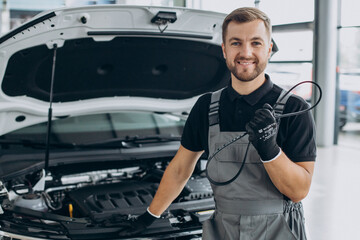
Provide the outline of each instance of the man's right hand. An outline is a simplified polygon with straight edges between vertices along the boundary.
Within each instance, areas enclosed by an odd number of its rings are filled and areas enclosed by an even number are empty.
[[[139,233],[143,231],[154,222],[157,218],[153,216],[148,212],[146,211],[145,213],[137,217],[129,219],[128,221],[122,224],[123,229],[118,232],[118,234],[120,237],[131,236]]]

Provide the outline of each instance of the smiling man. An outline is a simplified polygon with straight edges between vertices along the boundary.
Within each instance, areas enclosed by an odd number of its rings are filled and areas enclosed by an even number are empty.
[[[242,24],[234,22],[230,22],[226,30],[227,37],[223,40],[223,45],[222,45],[227,65],[233,76],[238,80],[244,82],[252,81],[259,77],[264,77],[264,71],[271,51],[272,45],[270,38],[270,34],[261,20],[255,20],[251,22]]]
[[[212,217],[203,223],[203,239],[239,239],[243,240],[280,239],[306,239],[303,211],[301,200],[307,196],[311,182],[316,154],[315,134],[313,118],[309,112],[295,116],[276,120],[275,114],[294,112],[308,108],[307,103],[299,97],[293,95],[282,98],[285,91],[271,81],[265,70],[272,50],[270,21],[266,14],[255,8],[241,8],[235,10],[226,17],[223,23],[223,54],[231,74],[231,80],[229,86],[216,92],[203,95],[194,106],[187,121],[183,134],[180,148],[166,170],[156,194],[147,212],[131,223],[131,227],[119,234],[129,235],[144,229],[163,213],[182,190],[193,171],[197,161],[204,151],[211,157],[220,147],[239,136],[245,136],[226,147],[213,158],[208,159],[207,173],[213,189],[216,209]],[[281,100],[274,111],[272,107]]]

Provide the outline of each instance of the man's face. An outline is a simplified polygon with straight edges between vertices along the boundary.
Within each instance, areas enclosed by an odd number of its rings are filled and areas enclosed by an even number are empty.
[[[244,23],[230,22],[228,26],[225,41],[222,45],[224,57],[225,57],[227,66],[234,77],[240,81],[247,82],[251,81],[259,77],[263,77],[266,66],[271,53],[272,45],[269,34],[266,29],[263,21],[259,20],[253,20],[255,21]]]

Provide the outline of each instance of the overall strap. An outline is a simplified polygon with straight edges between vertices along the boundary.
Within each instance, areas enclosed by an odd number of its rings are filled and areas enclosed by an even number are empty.
[[[284,96],[287,92],[286,90],[282,89],[282,91],[276,102],[276,106],[274,110],[276,115],[281,115],[283,113],[286,103],[291,95],[293,94],[291,93],[287,94],[284,98]]]
[[[211,102],[209,106],[209,116],[208,114],[209,120],[209,127],[216,126],[214,125],[219,125],[219,104],[221,93],[224,89],[224,88],[221,89],[212,93],[211,98]],[[286,103],[291,95],[293,94],[291,93],[287,94],[284,98],[284,96],[287,92],[287,91],[283,89],[278,98],[276,102],[277,104],[274,110],[276,114],[282,114],[284,110]]]
[[[212,93],[211,97],[211,101],[209,107],[209,112],[208,116],[209,120],[209,129],[212,128],[212,129],[216,128],[219,129],[219,105],[221,93],[224,89],[224,88],[221,89]]]

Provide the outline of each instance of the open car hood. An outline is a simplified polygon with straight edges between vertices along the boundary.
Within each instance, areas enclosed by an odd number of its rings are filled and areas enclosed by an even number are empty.
[[[0,38],[0,77],[1,81],[0,102],[0,135],[37,123],[47,121],[52,75],[54,80],[52,98],[53,118],[125,110],[148,110],[162,112],[183,112],[189,110],[200,94],[221,88],[228,83],[229,75],[221,50],[221,25],[225,14],[179,8],[170,8],[111,5],[98,6],[67,8],[42,13]]]

